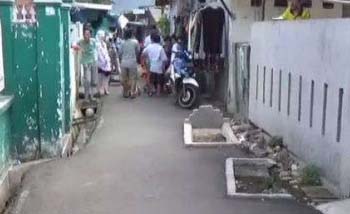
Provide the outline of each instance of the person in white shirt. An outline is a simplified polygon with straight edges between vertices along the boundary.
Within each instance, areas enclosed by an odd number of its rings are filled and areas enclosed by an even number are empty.
[[[145,48],[142,54],[142,57],[148,59],[150,66],[149,65],[150,77],[150,86],[149,95],[152,96],[154,92],[157,92],[157,95],[160,96],[161,90],[163,84],[165,67],[166,63],[168,59],[166,55],[165,51],[161,44],[160,45],[161,40],[160,36],[157,34],[152,34],[151,39],[152,39],[152,43]]]
[[[156,34],[159,35],[159,33],[156,26],[152,26],[152,29],[150,34],[145,38],[144,42],[144,46],[145,48],[151,44],[153,43],[152,38],[151,40],[152,35]],[[164,41],[162,37],[160,35],[160,44],[163,45],[164,43]]]
[[[181,38],[177,37],[174,35],[172,39],[173,39],[173,43],[171,53],[172,51],[171,56],[171,64],[174,60],[177,52],[178,52],[182,50],[182,44],[181,46],[182,41]]]

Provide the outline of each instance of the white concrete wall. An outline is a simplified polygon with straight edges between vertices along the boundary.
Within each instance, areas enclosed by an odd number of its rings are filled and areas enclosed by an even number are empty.
[[[251,29],[252,24],[257,21],[261,21],[262,17],[262,7],[251,7],[251,0],[226,0],[231,6],[235,11],[237,15],[237,19],[234,24],[233,30],[235,35],[235,42],[246,42],[250,41]],[[312,8],[310,8],[311,15],[313,19],[326,18],[341,18],[343,13],[341,4],[335,4],[334,9],[324,9],[322,6],[322,1],[318,0],[314,0],[313,3]],[[280,16],[286,8],[274,6],[274,0],[266,0],[266,5],[265,20],[267,21],[272,20],[272,18]]]
[[[235,77],[234,78],[235,70],[235,61],[234,44],[238,42],[250,42],[251,38],[251,29],[253,24],[258,21],[262,20],[262,7],[251,7],[251,0],[224,0],[233,12],[234,10],[236,14],[236,20],[231,22],[230,27],[230,31],[229,35],[230,41],[230,46],[232,50],[229,57],[230,58],[229,75],[228,95],[227,102],[227,110],[232,113],[236,113],[235,101],[236,103],[235,91],[234,87]],[[323,9],[322,5],[322,1],[318,0],[313,0],[313,5],[310,11],[313,19],[326,18],[337,18],[342,17],[343,12],[341,4],[335,4],[334,9]],[[266,0],[266,5],[265,20],[272,20],[272,18],[280,16],[286,8],[274,6],[274,0]]]
[[[253,25],[251,42],[252,50],[251,54],[250,103],[249,115],[252,121],[273,135],[283,136],[291,151],[306,162],[315,164],[322,169],[322,173],[337,189],[343,196],[349,196],[350,190],[350,63],[350,19],[330,19],[328,20],[320,20],[289,22],[275,22],[257,23]],[[339,92],[341,88],[344,92],[341,118],[338,122],[339,112]],[[328,84],[326,108],[324,112],[324,84]],[[312,81],[314,82],[313,108],[312,105]],[[323,118],[325,118],[325,132],[322,134]],[[290,113],[288,116],[288,100],[290,96]],[[341,132],[339,141],[337,141],[338,128]],[[291,78],[290,91],[289,95],[289,73]],[[273,69],[273,78],[270,76]],[[309,124],[312,119],[312,128]],[[265,104],[263,98],[265,92]],[[337,125],[341,121],[341,127]]]

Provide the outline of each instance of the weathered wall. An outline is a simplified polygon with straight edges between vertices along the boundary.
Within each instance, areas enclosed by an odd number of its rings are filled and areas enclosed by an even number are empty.
[[[251,30],[252,24],[257,21],[262,21],[262,7],[251,7],[251,0],[225,0],[231,3],[236,13],[237,19],[234,23],[234,27],[233,29],[235,37],[235,42],[245,42],[250,41]],[[312,8],[309,9],[313,19],[326,18],[338,18],[342,17],[342,4],[335,4],[333,9],[324,9],[322,5],[322,1],[312,1],[313,3]],[[282,7],[274,7],[274,0],[266,0],[266,5],[265,20],[267,21],[272,20],[272,18],[278,17],[283,13],[286,8]]]
[[[1,30],[1,23],[0,26],[0,175],[9,163],[10,150],[11,140],[11,134],[10,115],[9,110],[12,103],[12,97],[8,96],[4,96],[3,97],[2,92],[5,87],[4,71],[3,60],[2,39]]]
[[[255,24],[252,29],[251,75],[250,82],[250,119],[259,126],[263,128],[273,135],[279,135],[283,136],[291,151],[306,162],[315,164],[322,169],[323,173],[342,195],[349,196],[350,192],[350,157],[349,153],[350,147],[350,95],[350,74],[349,70],[350,64],[349,58],[350,40],[350,19],[334,19],[332,20],[318,20],[294,22],[271,22]]]
[[[22,22],[17,22],[13,20],[14,5],[12,0],[5,0],[0,2],[0,15],[3,31],[4,66],[6,87],[4,93],[14,95],[14,102],[11,114],[11,119],[13,146],[14,158],[25,160],[31,160],[43,157],[50,157],[59,154],[61,145],[57,142],[70,130],[72,111],[71,105],[72,101],[72,91],[70,79],[72,75],[69,52],[69,24],[68,11],[67,9],[62,17],[62,3],[59,1],[33,1],[36,5],[36,15],[38,22],[30,24]]]
[[[0,175],[4,171],[9,164],[10,156],[11,136],[10,114],[10,107],[12,103],[12,97],[4,96],[0,96]]]
[[[234,47],[236,43],[245,42],[249,42],[251,39],[251,29],[253,24],[258,21],[262,20],[262,7],[252,7],[249,0],[225,0],[230,7],[236,14],[236,20],[231,22],[230,33],[230,46],[231,50],[230,57],[230,70],[229,74],[228,99],[227,107],[228,111],[233,113],[237,112],[237,109],[235,93],[235,67],[236,65]],[[342,17],[342,4],[335,4],[334,9],[323,9],[322,5],[322,1],[313,1],[313,7],[310,9],[313,19],[324,18],[335,18]],[[274,7],[274,0],[266,0],[266,7],[265,20],[271,20],[272,18],[280,16],[286,8],[281,7]]]

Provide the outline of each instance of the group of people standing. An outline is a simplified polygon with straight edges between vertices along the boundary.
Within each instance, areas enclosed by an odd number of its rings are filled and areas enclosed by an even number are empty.
[[[145,38],[143,47],[141,47],[137,40],[134,38],[132,30],[126,30],[124,36],[125,40],[121,46],[120,50],[121,68],[121,73],[123,89],[123,96],[126,98],[136,98],[137,94],[140,94],[140,89],[139,80],[141,76],[144,78],[146,85],[145,89],[150,97],[155,94],[159,96],[164,88],[165,82],[165,73],[171,62],[171,55],[174,54],[174,46],[178,50],[179,45],[175,37],[173,40],[169,37],[163,39],[155,27],[153,27],[150,34]],[[143,70],[142,75],[137,71]],[[139,65],[139,64],[141,64],[141,69]]]
[[[180,46],[177,39],[169,37],[163,39],[154,26],[152,29],[150,35],[145,38],[144,44],[143,48],[135,37],[132,29],[124,29],[123,38],[115,36],[108,39],[106,31],[98,31],[96,35],[96,39],[92,38],[92,31],[87,26],[84,30],[84,38],[74,47],[81,52],[81,63],[83,67],[84,75],[83,83],[85,92],[85,99],[93,99],[93,85],[95,78],[95,73],[98,72],[98,91],[100,95],[109,95],[109,85],[111,72],[115,71],[120,74],[121,83],[123,88],[123,97],[135,99],[141,93],[140,80],[142,75],[146,83],[146,89],[149,96],[153,96],[155,94],[159,96],[164,88],[165,80],[165,73],[171,62],[174,57],[174,53]],[[142,69],[142,74],[139,73]]]
[[[83,78],[84,91],[85,99],[90,100],[94,100],[94,94],[93,89],[97,82],[98,95],[102,96],[105,95],[109,95],[109,88],[110,76],[113,71],[120,72],[120,66],[118,52],[116,46],[111,38],[108,39],[108,36],[106,32],[101,30],[97,32],[96,39],[92,38],[92,30],[88,27],[84,27],[83,39],[80,40],[73,48],[81,52],[80,62],[83,68],[83,72],[84,80]]]

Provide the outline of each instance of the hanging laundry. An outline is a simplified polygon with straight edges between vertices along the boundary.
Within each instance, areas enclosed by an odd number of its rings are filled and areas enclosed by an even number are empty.
[[[208,7],[201,11],[202,15],[203,35],[204,48],[204,52],[207,54],[221,54],[223,50],[222,49],[223,36],[225,20],[225,12],[223,8],[219,7],[216,8]]]
[[[223,43],[225,23],[225,10],[221,7],[215,7],[207,6],[197,11],[190,23],[191,34],[192,35],[188,37],[191,39],[190,45],[192,46],[190,47],[194,52],[194,53],[198,54],[199,58],[202,58],[209,54],[214,54],[219,55],[223,53]]]

